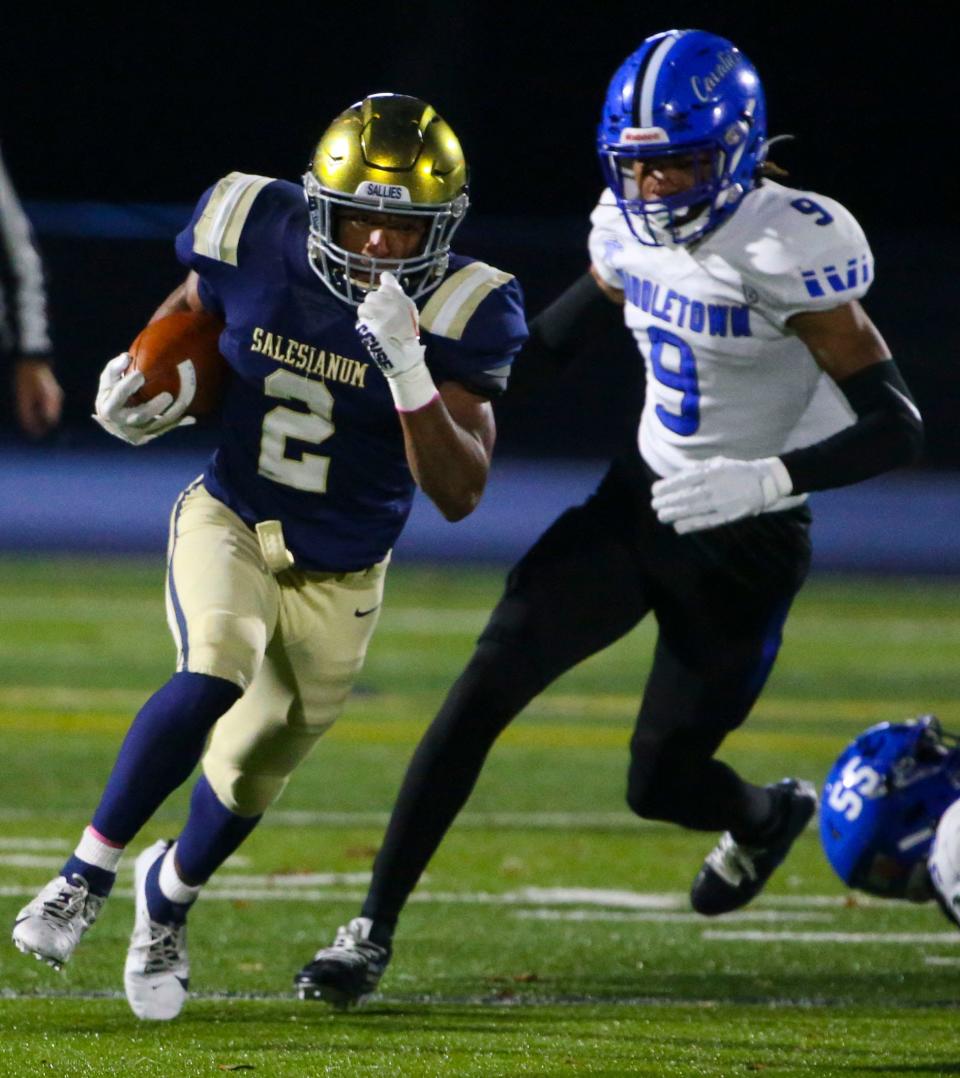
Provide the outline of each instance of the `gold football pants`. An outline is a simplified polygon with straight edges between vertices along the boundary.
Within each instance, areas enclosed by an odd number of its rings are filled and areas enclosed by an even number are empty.
[[[177,670],[211,675],[234,682],[244,695],[215,725],[201,765],[217,796],[228,809],[243,816],[259,815],[279,796],[296,766],[338,717],[364,660],[367,647],[378,620],[388,558],[366,570],[342,574],[306,572],[293,568],[275,574],[268,567],[256,534],[197,481],[179,498],[171,519],[167,582],[167,618],[178,649]]]

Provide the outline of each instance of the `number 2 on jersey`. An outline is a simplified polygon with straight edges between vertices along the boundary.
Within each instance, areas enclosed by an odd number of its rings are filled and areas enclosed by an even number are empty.
[[[333,397],[324,384],[284,370],[278,370],[267,376],[264,383],[264,392],[269,397],[303,402],[309,407],[309,413],[282,406],[275,407],[266,413],[263,421],[258,468],[260,474],[272,480],[299,490],[314,493],[325,493],[330,457],[303,451],[299,460],[286,455],[288,438],[317,445],[331,436],[335,429],[332,421]]]
[[[647,332],[650,343],[650,363],[655,378],[662,385],[681,394],[678,409],[672,410],[658,402],[655,407],[656,415],[668,429],[682,436],[690,436],[698,430],[700,423],[700,392],[694,354],[688,343],[671,332],[655,327],[650,327]]]

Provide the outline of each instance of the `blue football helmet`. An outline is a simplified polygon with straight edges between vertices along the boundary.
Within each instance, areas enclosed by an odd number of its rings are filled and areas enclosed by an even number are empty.
[[[647,245],[686,244],[700,238],[724,221],[754,186],[766,152],[766,110],[763,90],[756,69],[729,40],[701,30],[670,30],[650,37],[624,61],[610,82],[598,131],[598,150],[605,179],[637,240]],[[636,162],[667,157],[693,158],[696,176],[691,189],[652,201],[641,198],[634,168]]]
[[[938,823],[944,812],[960,795],[960,748],[957,737],[944,734],[936,717],[927,714],[909,722],[876,724],[858,737],[840,755],[827,777],[821,802],[820,827],[822,845],[832,867],[847,885],[883,897],[922,901],[931,897],[926,864]]]

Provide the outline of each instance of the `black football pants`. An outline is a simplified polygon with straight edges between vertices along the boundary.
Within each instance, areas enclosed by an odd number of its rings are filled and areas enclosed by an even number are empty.
[[[363,915],[391,925],[474,785],[494,740],[527,703],[563,672],[626,634],[652,610],[660,630],[630,749],[627,802],[638,815],[709,831],[731,830],[739,839],[759,835],[768,823],[772,802],[766,790],[742,781],[731,768],[712,758],[725,736],[745,719],[768,675],[779,648],[784,619],[809,567],[809,512],[804,506],[685,536],[659,523],[649,505],[651,476],[637,455],[614,463],[595,493],[584,505],[568,510],[546,531],[509,574],[505,590],[469,662],[419,744],[407,772],[377,860]]]

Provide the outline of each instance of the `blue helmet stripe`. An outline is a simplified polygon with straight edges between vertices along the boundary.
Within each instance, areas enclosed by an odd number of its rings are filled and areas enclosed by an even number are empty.
[[[664,38],[650,54],[642,80],[637,113],[637,126],[645,128],[654,126],[653,117],[653,105],[655,98],[655,89],[661,68],[667,56],[680,37],[671,35]]]

